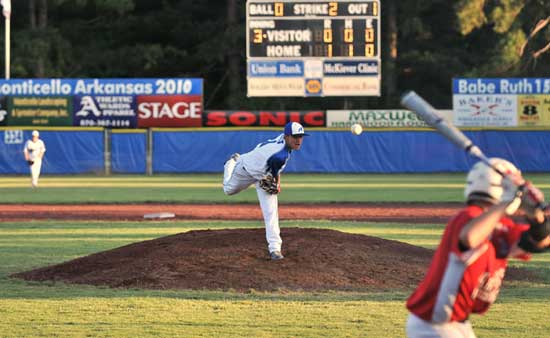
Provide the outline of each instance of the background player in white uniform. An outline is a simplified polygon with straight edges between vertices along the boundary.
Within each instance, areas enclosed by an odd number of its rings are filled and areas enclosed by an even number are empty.
[[[26,141],[24,148],[24,153],[25,159],[29,165],[31,176],[31,183],[33,188],[36,188],[38,185],[38,181],[40,174],[42,162],[42,159],[46,150],[45,145],[43,141],[39,139],[39,133],[36,129],[32,133],[32,139]]]
[[[235,154],[224,164],[223,192],[228,195],[234,195],[254,184],[255,184],[258,197],[264,219],[269,252],[272,260],[278,260],[284,258],[281,252],[282,241],[280,234],[278,211],[278,200],[277,195],[280,191],[280,175],[286,165],[292,151],[297,150],[301,147],[303,136],[307,136],[302,125],[295,122],[288,122],[284,129],[284,133],[273,139],[260,143],[251,151],[241,155]]]

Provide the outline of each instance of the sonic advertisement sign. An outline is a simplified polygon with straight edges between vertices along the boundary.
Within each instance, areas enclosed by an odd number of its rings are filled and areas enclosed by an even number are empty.
[[[224,111],[220,110],[216,111],[206,111],[203,116],[203,127],[218,127],[235,126],[239,127],[254,126],[282,126],[291,121],[299,122],[307,127],[322,127],[326,126],[326,116],[325,111]]]

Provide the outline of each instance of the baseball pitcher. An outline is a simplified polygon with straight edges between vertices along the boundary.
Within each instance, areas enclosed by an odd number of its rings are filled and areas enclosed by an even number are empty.
[[[278,200],[277,195],[280,191],[280,174],[284,169],[290,157],[292,151],[300,149],[303,140],[303,136],[307,136],[302,125],[295,122],[288,122],[284,129],[284,133],[273,139],[260,143],[251,151],[241,155],[234,153],[224,166],[223,190],[226,195],[234,195],[254,184],[255,184],[258,198],[264,219],[269,252],[271,260],[277,260],[285,258],[281,252],[282,241],[280,234],[278,211]]]
[[[38,181],[40,174],[42,162],[42,159],[46,150],[45,144],[39,137],[39,133],[36,129],[32,133],[32,139],[26,141],[24,148],[24,156],[29,166],[31,175],[31,184],[34,189],[38,186]]]
[[[465,189],[466,205],[447,225],[426,275],[405,304],[410,312],[406,326],[407,336],[411,338],[418,337],[455,337],[474,338],[475,334],[469,321],[470,314],[474,313],[481,314],[487,311],[498,296],[509,258],[530,260],[531,254],[547,250],[550,242],[550,224],[540,207],[544,199],[542,192],[521,177],[521,173],[514,165],[504,159],[492,158],[489,162],[506,175],[506,179],[482,162],[477,163],[469,172]],[[518,223],[510,218],[519,207],[526,215],[526,223]]]

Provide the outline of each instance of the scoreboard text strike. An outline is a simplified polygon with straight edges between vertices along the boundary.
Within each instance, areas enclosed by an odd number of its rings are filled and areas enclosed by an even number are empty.
[[[248,96],[380,96],[380,91],[380,1],[274,1],[256,0],[247,2],[247,32]]]

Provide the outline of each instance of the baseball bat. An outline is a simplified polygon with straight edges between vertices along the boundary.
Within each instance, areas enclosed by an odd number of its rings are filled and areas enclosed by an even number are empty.
[[[490,163],[489,159],[485,155],[464,133],[441,117],[437,110],[421,97],[413,91],[409,91],[402,96],[401,100],[401,104],[408,109],[414,112],[431,127],[435,128],[441,134],[457,146],[465,151],[472,156],[480,160],[504,177],[504,173]]]
[[[408,109],[414,112],[430,126],[436,129],[445,137],[460,148],[464,149],[470,155],[480,160],[496,172],[503,177],[508,176],[498,169],[495,165],[491,164],[489,160],[485,155],[466,135],[453,125],[447,122],[437,111],[437,110],[421,97],[413,91],[409,91],[401,97],[401,104]],[[537,207],[539,207],[543,210],[550,210],[550,205],[544,202],[539,202]]]

